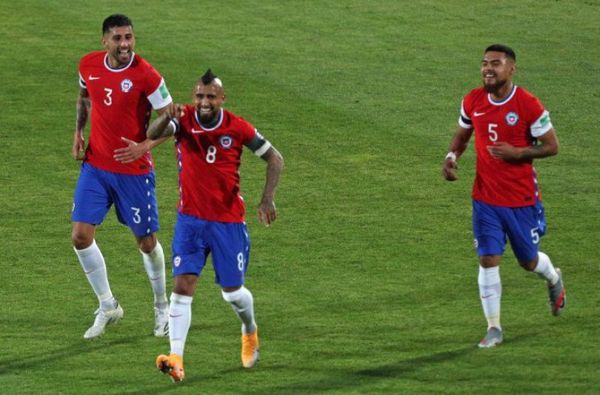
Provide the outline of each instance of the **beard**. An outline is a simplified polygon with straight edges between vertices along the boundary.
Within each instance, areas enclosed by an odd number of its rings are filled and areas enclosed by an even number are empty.
[[[212,111],[209,113],[201,113],[198,111],[199,118],[203,125],[210,125],[214,123],[217,119],[218,115],[218,111]]]
[[[496,78],[496,82],[492,84],[487,84],[484,78],[483,85],[485,90],[489,93],[495,93],[499,91],[500,89],[506,85],[508,81],[506,80],[497,80]]]

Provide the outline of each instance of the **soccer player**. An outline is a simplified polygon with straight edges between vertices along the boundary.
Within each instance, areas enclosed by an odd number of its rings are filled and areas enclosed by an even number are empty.
[[[110,207],[114,204],[119,221],[130,228],[136,238],[154,294],[155,336],[166,336],[168,332],[168,301],[166,297],[164,252],[154,233],[159,229],[154,175],[150,150],[162,141],[147,140],[145,134],[152,108],[162,114],[173,109],[172,100],[162,77],[149,63],[134,52],[135,38],[131,20],[123,15],[111,15],[104,20],[102,41],[105,51],[94,51],[81,58],[79,66],[79,78],[80,92],[77,103],[77,118],[72,150],[73,159],[83,160],[80,174],[74,195],[72,215],[72,244],[87,278],[99,301],[99,305],[93,325],[85,332],[84,338],[91,339],[101,335],[107,325],[121,319],[124,311],[111,292],[104,258],[95,240],[96,225],[101,224]],[[86,148],[83,132],[91,110],[90,141]]]
[[[245,206],[240,191],[240,180],[239,169],[243,146],[247,147],[256,155],[266,161],[266,181],[258,211],[259,221],[268,227],[276,218],[274,195],[283,166],[283,156],[249,122],[222,108],[225,98],[223,83],[209,69],[197,82],[193,90],[193,105],[178,106],[175,117],[171,118],[169,113],[162,114],[150,126],[146,135],[152,139],[175,135],[179,173],[180,197],[172,246],[173,260],[174,289],[170,299],[169,325],[170,329],[170,355],[159,355],[156,360],[157,368],[170,375],[175,382],[184,379],[183,361],[184,347],[191,321],[191,306],[198,278],[206,264],[207,256],[211,254],[216,277],[215,282],[221,287],[224,300],[229,303],[242,322],[242,342],[241,357],[244,368],[252,368],[259,357],[259,342],[251,292],[243,285],[249,259],[250,243],[245,222]]]
[[[514,51],[505,45],[495,44],[486,48],[481,65],[483,86],[472,90],[463,98],[457,131],[451,141],[442,171],[445,178],[451,182],[457,179],[457,160],[466,149],[471,136],[475,132],[476,173],[472,194],[473,226],[476,247],[480,263],[478,281],[482,306],[488,324],[487,333],[478,345],[481,349],[492,347],[503,342],[503,332],[500,323],[501,282],[499,272],[499,265],[508,239],[519,263],[526,270],[534,272],[547,282],[550,308],[553,315],[558,315],[565,306],[566,296],[560,269],[554,267],[548,255],[539,250],[539,243],[546,230],[545,218],[535,170],[532,164],[533,160],[558,154],[559,143],[548,113],[536,97],[512,81],[516,68],[516,56]]]

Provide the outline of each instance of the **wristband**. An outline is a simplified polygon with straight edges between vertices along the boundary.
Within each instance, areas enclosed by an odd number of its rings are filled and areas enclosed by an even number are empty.
[[[445,158],[445,160],[451,159],[454,163],[455,161],[456,163],[457,157],[455,153],[451,151],[450,153],[449,151]]]

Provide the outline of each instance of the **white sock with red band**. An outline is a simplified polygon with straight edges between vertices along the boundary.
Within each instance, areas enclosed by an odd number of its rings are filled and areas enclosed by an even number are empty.
[[[480,266],[479,271],[478,281],[480,293],[480,298],[484,313],[488,323],[488,328],[495,327],[501,330],[500,321],[500,306],[502,290],[498,266],[489,268],[484,268]]]

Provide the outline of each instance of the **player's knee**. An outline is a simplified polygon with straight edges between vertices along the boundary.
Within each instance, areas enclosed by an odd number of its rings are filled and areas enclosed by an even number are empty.
[[[528,271],[532,271],[536,268],[538,259],[537,258],[537,257],[533,259],[528,261],[519,261],[520,265],[526,270]]]
[[[495,255],[486,255],[484,256],[480,256],[480,266],[484,268],[490,268],[498,266],[500,264],[501,256]]]
[[[230,303],[238,299],[239,296],[237,292],[241,289],[241,285],[237,287],[223,287],[222,290],[222,296],[223,298],[226,302]]]
[[[93,235],[91,235],[85,232],[78,231],[77,229],[73,229],[71,237],[72,237],[72,243],[75,248],[79,250],[81,250],[89,247],[93,242]]]
[[[191,274],[186,274],[180,275],[175,276],[174,281],[174,287],[173,292],[180,295],[189,296],[193,296],[195,292],[198,276]]]
[[[137,238],[138,244],[140,250],[147,254],[152,252],[155,248],[157,243],[157,239],[155,235],[156,234],[151,234],[151,235],[143,237],[139,237]]]

